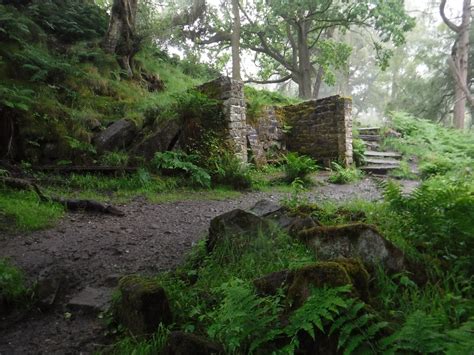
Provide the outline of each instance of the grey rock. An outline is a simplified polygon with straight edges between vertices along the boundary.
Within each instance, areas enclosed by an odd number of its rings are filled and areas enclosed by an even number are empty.
[[[99,287],[101,288],[95,288],[87,286],[79,293],[72,298],[68,303],[68,308],[74,311],[81,311],[85,313],[92,313],[96,312],[98,313],[107,310],[110,305],[113,291],[111,288]]]
[[[263,217],[276,212],[282,209],[283,207],[277,203],[274,202],[266,199],[264,199],[259,201],[250,209],[250,213],[251,212],[258,216]]]
[[[181,131],[182,125],[176,120],[161,122],[154,131],[143,139],[136,145],[131,150],[134,154],[145,157],[147,159],[152,159],[155,153],[171,150],[175,147]]]
[[[209,236],[206,245],[208,252],[212,251],[217,244],[227,239],[239,239],[248,238],[252,236],[256,236],[260,231],[269,231],[270,227],[270,223],[265,219],[254,214],[240,209],[236,209],[218,216],[211,220],[209,231]]]
[[[352,258],[359,259],[367,266],[374,267],[381,264],[387,271],[394,272],[401,272],[404,268],[404,256],[403,252],[382,236],[380,234],[375,227],[361,223],[349,224],[351,225],[317,227],[301,231],[298,235],[314,252],[319,260],[333,260],[341,258]]]
[[[112,151],[127,148],[130,143],[131,143],[137,132],[136,124],[131,121],[126,119],[122,119],[115,122],[100,133],[94,138],[94,143],[96,147],[99,152],[108,151]]]

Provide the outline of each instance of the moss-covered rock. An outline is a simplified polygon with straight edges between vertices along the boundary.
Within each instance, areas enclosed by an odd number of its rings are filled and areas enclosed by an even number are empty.
[[[298,233],[298,237],[308,245],[314,252],[318,259],[327,260],[332,260],[342,258],[351,258],[360,259],[366,266],[373,267],[381,264],[387,270],[391,272],[401,272],[404,268],[404,253],[389,241],[382,237],[378,230],[373,226],[361,223],[347,225],[337,226],[320,226],[309,229],[305,229]]]
[[[216,217],[210,222],[209,235],[206,244],[207,251],[210,252],[216,247],[216,245],[226,240],[230,240],[235,244],[239,239],[244,244],[249,237],[257,236],[259,232],[268,232],[270,229],[270,225],[268,221],[252,213],[240,209],[236,209]]]
[[[168,340],[161,354],[164,355],[190,355],[188,354],[199,355],[224,354],[224,349],[220,345],[213,342],[206,338],[191,334],[178,331],[174,331],[169,335]]]
[[[161,322],[165,325],[171,324],[173,319],[167,296],[164,289],[153,280],[133,275],[124,277],[120,280],[119,285],[120,296],[114,306],[115,315],[118,321],[129,329],[135,335],[145,335],[153,333],[158,327]]]
[[[276,295],[279,289],[283,289],[287,296],[289,301],[296,307],[300,307],[309,296],[312,287],[336,287],[346,285],[352,285],[354,289],[354,295],[358,296],[366,302],[369,298],[369,274],[360,261],[353,259],[341,259],[333,261],[318,262],[296,270],[283,270],[271,273],[253,281],[256,290],[263,295]]]
[[[293,308],[299,308],[308,298],[311,294],[311,288],[315,287],[319,288],[326,287],[337,287],[352,284],[352,280],[343,266],[337,262],[330,261],[326,262],[318,262],[295,271],[292,284],[288,288],[287,298],[291,303]]]

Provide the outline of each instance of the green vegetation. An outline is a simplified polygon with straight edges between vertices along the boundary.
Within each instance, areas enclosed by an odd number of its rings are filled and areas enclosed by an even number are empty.
[[[463,133],[457,130],[446,128],[429,121],[419,119],[404,113],[392,113],[391,118],[393,128],[402,134],[402,138],[387,138],[384,143],[386,147],[391,147],[401,152],[405,155],[415,157],[419,160],[420,170],[422,178],[428,178],[434,175],[444,175],[450,173],[462,172],[467,169],[474,170],[474,145],[473,147],[474,135],[472,132]]]
[[[286,175],[286,180],[291,183],[297,178],[303,181],[303,182],[307,182],[307,178],[310,173],[317,170],[317,166],[314,160],[308,156],[300,155],[296,153],[291,152],[286,155],[286,158],[284,168]]]
[[[23,305],[28,302],[29,292],[24,274],[19,269],[14,266],[6,259],[0,259],[0,313],[11,311],[12,307],[18,307]]]
[[[210,175],[202,168],[199,167],[194,163],[200,158],[195,155],[189,155],[183,152],[175,151],[169,151],[167,152],[160,152],[156,153],[152,163],[156,170],[175,171],[184,172],[190,179],[192,184],[203,187],[210,187],[211,181]]]
[[[41,229],[52,226],[63,215],[64,210],[61,205],[54,203],[47,203],[41,202],[36,194],[32,191],[14,191],[0,187],[0,230],[9,230],[14,229],[14,224],[18,230],[27,231]]]
[[[360,180],[363,176],[363,172],[355,167],[349,166],[351,167],[345,167],[335,162],[332,162],[332,172],[328,180],[330,182],[336,184],[345,184],[353,182]]]
[[[302,102],[302,100],[285,96],[279,93],[266,90],[259,90],[254,88],[250,86],[245,86],[244,91],[245,96],[246,100],[247,112],[247,117],[249,122],[253,122],[264,112],[262,111],[265,107],[274,106],[285,106],[295,104]]]

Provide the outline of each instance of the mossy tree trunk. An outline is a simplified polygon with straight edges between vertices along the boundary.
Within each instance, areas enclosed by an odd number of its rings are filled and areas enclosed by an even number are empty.
[[[138,50],[136,41],[135,30],[135,26],[138,0],[114,0],[111,13],[108,30],[103,41],[103,47],[106,52],[117,55],[118,62],[129,78],[133,76],[132,67],[132,63],[133,57]]]

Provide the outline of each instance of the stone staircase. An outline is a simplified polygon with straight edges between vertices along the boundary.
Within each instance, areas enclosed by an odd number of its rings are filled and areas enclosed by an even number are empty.
[[[397,169],[400,165],[401,154],[390,151],[382,151],[379,143],[382,139],[379,127],[365,127],[361,128],[356,128],[359,133],[359,138],[363,140],[366,148],[365,153],[365,165],[360,168],[366,172],[375,175],[386,175],[391,171]]]

